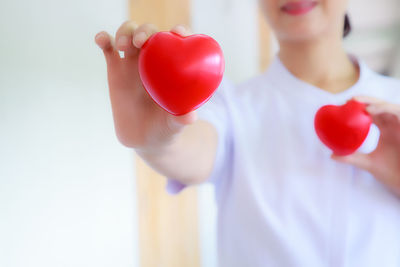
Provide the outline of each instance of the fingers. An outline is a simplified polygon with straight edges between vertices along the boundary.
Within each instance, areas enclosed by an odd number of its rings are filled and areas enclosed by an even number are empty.
[[[399,131],[400,127],[400,107],[396,105],[382,102],[382,103],[370,104],[366,109],[371,116],[374,124],[377,125],[380,130],[383,134],[387,134],[384,132]]]
[[[148,39],[152,35],[158,31],[157,27],[152,24],[143,24],[139,26],[133,21],[128,20],[121,25],[116,34],[116,43],[113,38],[113,37],[104,31],[98,33],[95,38],[96,43],[103,51],[107,60],[107,61],[111,60],[115,58],[119,58],[118,50],[123,51],[125,56],[133,56],[137,54],[139,50]],[[178,24],[172,28],[171,31],[185,37],[192,34],[191,30],[183,24]]]
[[[188,36],[193,34],[190,29],[188,29],[185,25],[181,24],[178,24],[174,26],[171,30],[171,32],[177,33],[178,34],[184,37]]]
[[[334,160],[343,163],[352,165],[361,169],[363,169],[367,171],[371,171],[371,159],[369,155],[367,154],[358,153],[354,153],[354,154],[347,156],[338,156],[333,154],[331,157]]]
[[[168,114],[168,125],[170,129],[174,132],[176,132],[183,128],[183,127],[193,123],[198,120],[197,112],[195,111],[193,111],[186,114],[178,116]]]
[[[366,104],[367,106],[367,111],[372,115],[383,113],[392,113],[400,117],[400,106],[390,103],[388,103],[383,100],[377,98],[366,96],[358,96],[353,98],[355,100]]]
[[[117,31],[116,36],[116,48],[121,51],[124,51],[124,55],[127,56],[132,55],[130,56],[135,55],[139,52],[137,48],[133,46],[133,35],[134,31],[138,28],[138,25],[133,21],[126,21],[121,25]]]
[[[175,116],[174,120],[179,123],[183,125],[186,125],[194,123],[197,119],[197,112],[195,111],[193,111],[186,114],[179,116]]]
[[[400,120],[395,115],[388,113],[383,113],[376,115],[372,116],[373,120],[373,122],[379,129],[381,133],[381,137],[386,138],[394,137],[397,138],[400,134]]]
[[[119,55],[117,50],[115,48],[115,42],[112,36],[107,33],[108,32],[103,31],[96,34],[95,39],[96,44],[101,48],[103,52],[106,59],[107,63],[108,64],[115,60],[119,60]]]
[[[147,40],[152,35],[158,31],[156,26],[152,24],[143,24],[136,28],[136,29],[133,34],[133,44],[135,47],[140,49]]]
[[[383,102],[379,102],[381,103],[375,103],[371,104],[366,108],[368,113],[369,112],[372,115],[376,115],[384,113],[389,113],[398,116],[400,119],[400,106],[394,104]]]
[[[368,96],[357,96],[353,98],[354,100],[364,103],[368,105],[373,104],[378,104],[386,102],[380,99]]]
[[[144,24],[139,26],[133,21],[125,21],[119,28],[116,34],[116,42],[111,35],[104,31],[98,33],[95,37],[95,41],[98,46],[102,49],[106,59],[108,65],[112,64],[117,61],[120,61],[119,51],[117,50],[124,51],[124,56],[125,58],[136,55],[141,47],[148,38],[158,30],[153,24]]]
[[[372,117],[374,123],[380,128],[385,127],[394,123],[400,123],[400,106],[392,103],[388,103],[380,99],[375,98],[366,96],[359,96],[353,98],[353,99],[363,103],[367,104],[366,110]]]

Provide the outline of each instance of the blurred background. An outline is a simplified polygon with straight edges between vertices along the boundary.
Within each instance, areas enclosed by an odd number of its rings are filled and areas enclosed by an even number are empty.
[[[165,190],[165,179],[148,169],[135,155],[133,151],[120,145],[115,137],[107,86],[106,67],[102,52],[94,43],[94,35],[103,29],[114,35],[119,26],[127,19],[158,24],[160,30],[166,30],[178,23],[190,25],[194,32],[208,34],[221,43],[226,59],[226,77],[237,84],[265,70],[278,47],[274,38],[262,18],[255,0],[74,0],[67,1],[53,0],[21,1],[1,0],[0,6],[0,267],[105,266],[131,267],[144,266],[203,266],[216,267],[215,219],[216,209],[213,202],[213,188],[208,185],[187,189],[177,196],[169,196]],[[378,72],[400,78],[400,0],[350,0],[349,12],[354,32],[344,41],[348,51],[364,59],[369,66]]]

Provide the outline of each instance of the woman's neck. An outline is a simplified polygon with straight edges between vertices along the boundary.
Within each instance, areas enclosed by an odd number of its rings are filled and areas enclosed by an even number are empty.
[[[324,39],[297,43],[280,41],[280,50],[278,55],[280,59],[285,66],[293,75],[302,80],[319,88],[332,93],[339,93],[348,89],[358,81],[359,77],[359,71],[358,66],[355,66],[343,48],[341,41],[334,41],[338,38],[331,38],[335,40]]]

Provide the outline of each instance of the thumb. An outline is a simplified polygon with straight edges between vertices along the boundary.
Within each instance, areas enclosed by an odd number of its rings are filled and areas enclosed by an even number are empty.
[[[179,24],[175,26],[171,29],[171,31],[176,33],[184,37],[188,36],[192,34],[193,34],[191,30],[184,25],[183,24]]]
[[[335,161],[343,163],[352,165],[361,169],[368,171],[370,170],[371,162],[371,160],[368,154],[356,153],[346,156],[338,156],[334,154],[330,157]]]
[[[190,124],[194,123],[198,118],[197,113],[196,111],[192,111],[188,113],[183,115],[177,116],[169,114],[168,113],[168,117],[169,127],[174,131],[180,130],[183,127]]]
[[[186,125],[194,123],[197,119],[197,112],[195,111],[193,111],[186,114],[178,116],[174,116],[173,120],[183,125]]]

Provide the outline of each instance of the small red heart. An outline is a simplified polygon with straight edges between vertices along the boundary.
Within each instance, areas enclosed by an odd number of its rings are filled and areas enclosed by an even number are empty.
[[[145,89],[156,103],[168,112],[174,115],[183,115],[198,108],[208,100],[218,87],[222,79],[225,65],[223,53],[218,43],[210,37],[202,34],[192,35],[187,37],[183,37],[173,32],[158,32],[150,37],[142,47],[139,57],[139,73]]]
[[[328,105],[320,108],[316,114],[314,124],[317,135],[324,144],[331,149],[335,155],[342,156],[349,155],[355,152],[362,144],[368,135],[372,120],[371,116],[365,110],[366,105],[355,100],[351,100],[341,106]]]

